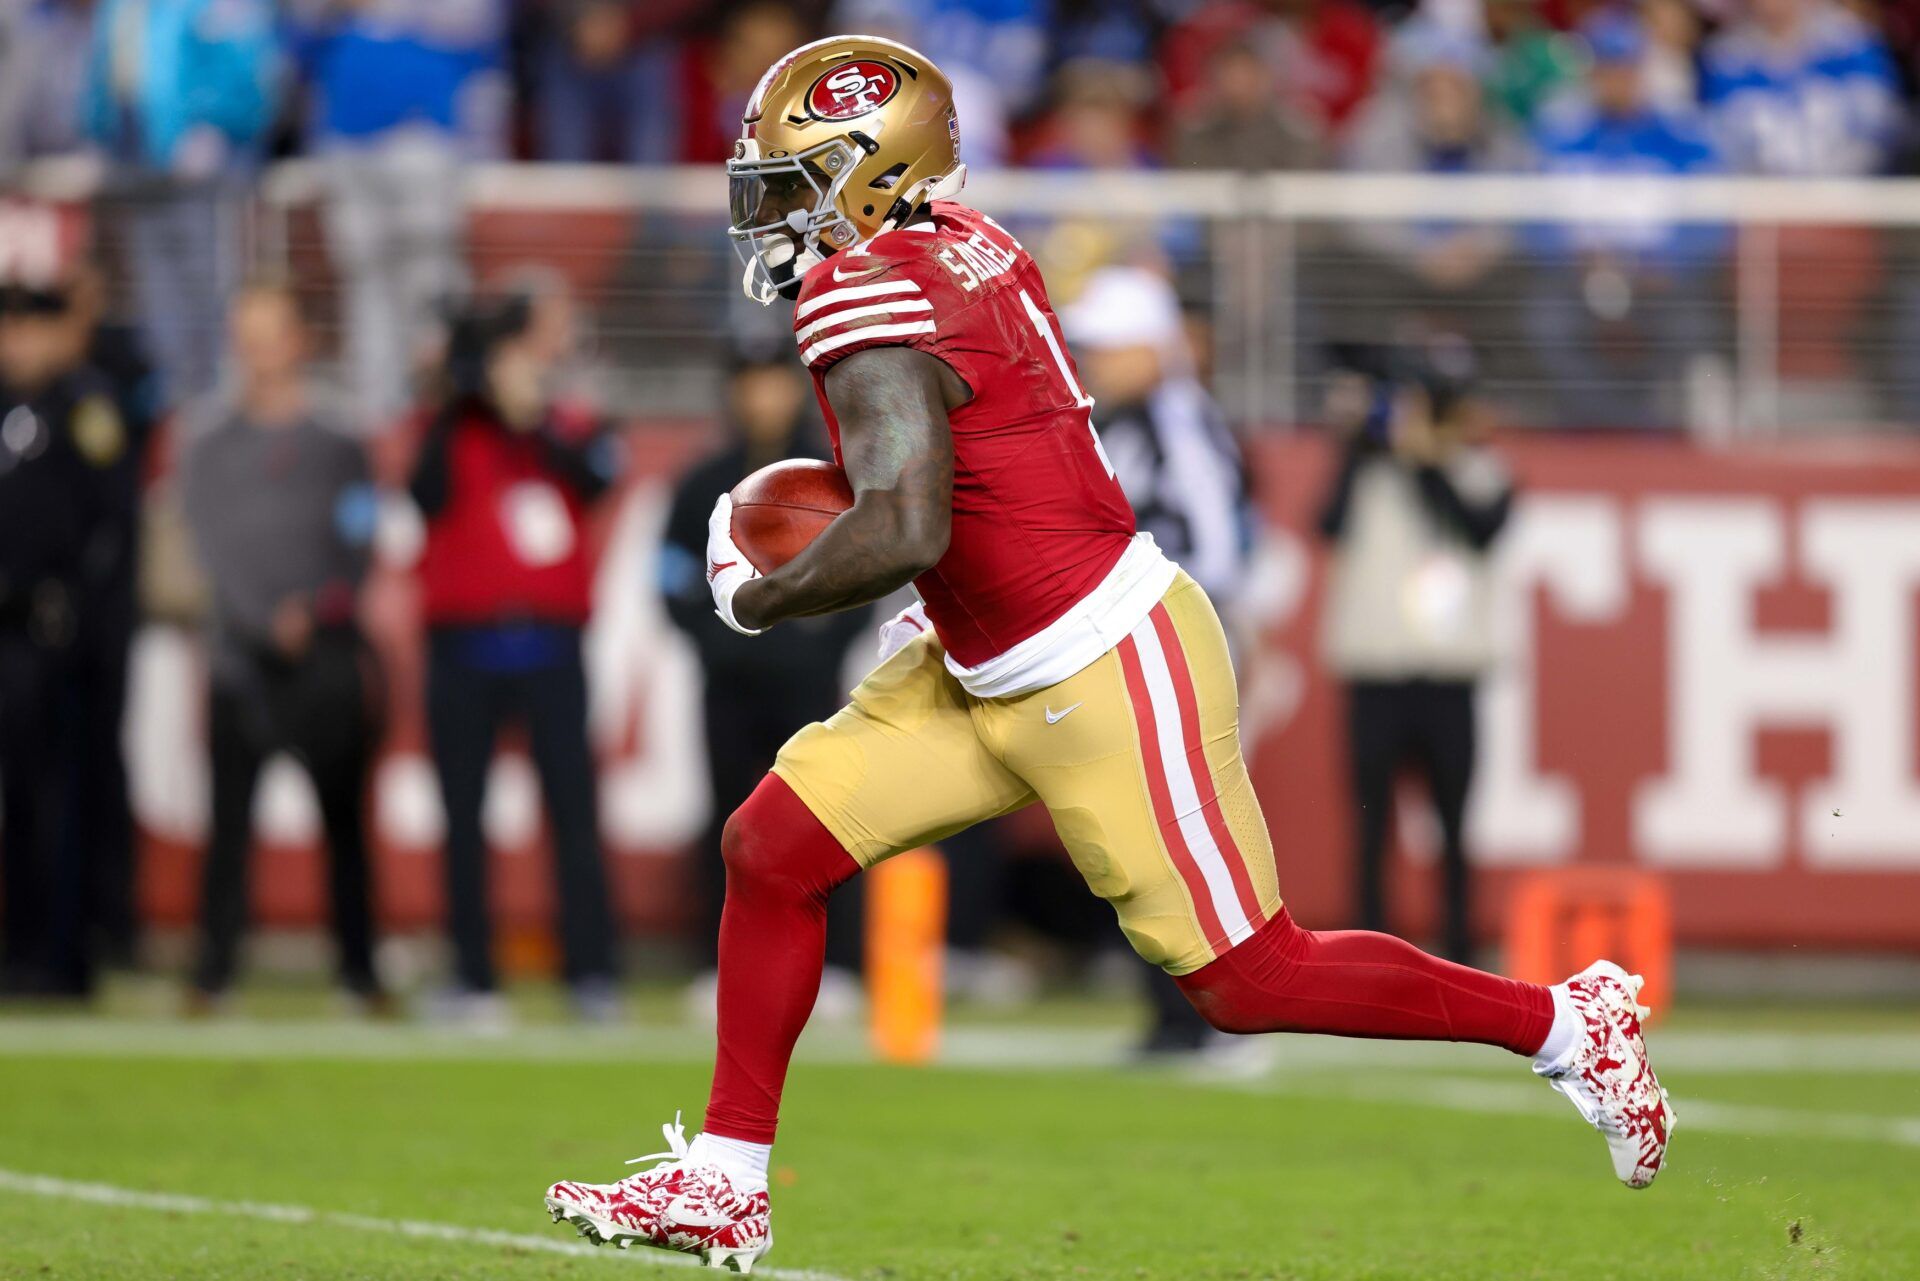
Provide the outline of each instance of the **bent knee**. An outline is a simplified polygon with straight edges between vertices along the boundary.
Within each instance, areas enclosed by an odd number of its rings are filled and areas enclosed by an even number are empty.
[[[722,857],[730,878],[758,882],[778,879],[793,861],[788,834],[774,817],[765,812],[766,807],[755,805],[756,794],[732,812],[723,827],[720,845]]]
[[[1175,980],[1197,1012],[1218,1032],[1241,1035],[1289,1030],[1289,985],[1302,952],[1312,946],[1314,936],[1298,927],[1284,908],[1249,939],[1199,969]]]
[[[859,871],[858,865],[782,779],[770,773],[743,804],[731,814],[723,827],[720,845],[730,887],[747,885],[822,894]]]
[[[1255,1019],[1245,1000],[1231,985],[1209,986],[1192,986],[1182,983],[1182,989],[1189,1001],[1210,1027],[1219,1032],[1236,1035],[1248,1035],[1270,1030]]]
[[[750,876],[755,874],[764,858],[763,843],[757,836],[755,825],[748,811],[749,803],[744,803],[730,814],[723,826],[720,843],[722,859],[730,875]]]
[[[1186,975],[1176,976],[1175,982],[1197,1013],[1217,1032],[1241,1035],[1263,1030],[1252,1025],[1250,1011],[1253,1004],[1248,998],[1248,984],[1244,975],[1222,958]]]

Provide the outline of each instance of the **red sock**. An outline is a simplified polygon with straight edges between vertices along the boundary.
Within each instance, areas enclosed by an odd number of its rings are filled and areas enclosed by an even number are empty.
[[[782,779],[770,773],[728,821],[721,842],[727,865],[727,887],[719,938],[718,1046],[704,1129],[713,1135],[755,1143],[773,1143],[781,1094],[793,1049],[817,997],[824,961],[827,895],[861,868]]]
[[[1316,932],[1299,929],[1284,908],[1257,933],[1215,961],[1176,980],[1197,1009],[1217,1028],[1234,1033],[1301,1032],[1385,1039],[1451,1040],[1486,1043],[1531,1056],[1545,1043],[1554,1015],[1549,989],[1460,966],[1431,956],[1395,936],[1359,931]]]

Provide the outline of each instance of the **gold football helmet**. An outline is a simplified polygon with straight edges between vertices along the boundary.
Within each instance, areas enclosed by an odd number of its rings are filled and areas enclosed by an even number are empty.
[[[841,35],[805,44],[774,63],[760,80],[745,109],[742,135],[729,162],[731,237],[745,265],[743,289],[763,305],[782,293],[793,296],[806,270],[830,254],[901,224],[926,202],[959,191],[965,169],[957,162],[958,130],[949,80],[929,59],[909,47],[872,35]]]

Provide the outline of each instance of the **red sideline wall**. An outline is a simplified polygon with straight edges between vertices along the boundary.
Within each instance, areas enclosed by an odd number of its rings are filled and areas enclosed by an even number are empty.
[[[1508,447],[1526,496],[1500,550],[1505,661],[1482,695],[1482,741],[1472,823],[1485,875],[1477,912],[1483,929],[1496,929],[1507,886],[1516,870],[1578,862],[1635,864],[1665,873],[1673,888],[1679,940],[1694,945],[1920,948],[1920,773],[1916,773],[1916,604],[1920,602],[1920,448],[1883,443],[1730,454],[1638,439],[1515,439]],[[1283,888],[1308,922],[1344,920],[1349,828],[1343,803],[1340,693],[1316,662],[1322,565],[1298,533],[1315,508],[1330,459],[1317,440],[1275,440],[1257,458],[1266,507],[1304,555],[1297,600],[1276,610],[1261,659],[1299,664],[1299,702],[1260,737],[1254,774],[1281,852]],[[1418,935],[1427,923],[1428,865],[1416,860],[1400,876],[1399,924]]]
[[[1528,867],[1631,862],[1669,877],[1683,945],[1920,949],[1920,769],[1916,769],[1916,604],[1920,602],[1920,448],[1882,443],[1729,453],[1643,440],[1553,438],[1509,442],[1526,495],[1499,555],[1504,663],[1483,691],[1482,753],[1472,822],[1484,874],[1477,910],[1482,929],[1495,932],[1511,877]],[[666,477],[697,440],[683,424],[635,431],[637,476],[617,509],[605,514],[595,657],[595,736],[605,761],[602,807],[622,920],[635,930],[672,930],[683,920],[681,850],[705,815],[693,722],[696,673],[650,604],[648,548]],[[1275,834],[1284,891],[1297,917],[1314,926],[1346,921],[1349,859],[1340,691],[1317,661],[1323,559],[1306,532],[1330,458],[1317,438],[1270,437],[1255,450],[1259,494],[1272,528],[1240,615],[1258,642],[1247,651],[1242,690],[1256,785]],[[151,634],[137,659],[132,753],[143,839],[139,895],[149,918],[175,924],[191,918],[202,800],[195,665],[184,638]],[[387,568],[371,591],[366,614],[391,670],[393,727],[376,794],[381,914],[389,926],[426,927],[439,919],[436,801],[422,753],[417,612],[405,569]],[[261,919],[288,925],[323,919],[313,824],[294,785],[265,796],[253,891]],[[533,797],[511,742],[495,830],[495,904],[504,925],[545,920],[550,902]],[[1431,857],[1417,792],[1407,793],[1395,893],[1396,925],[1417,937],[1427,930]]]

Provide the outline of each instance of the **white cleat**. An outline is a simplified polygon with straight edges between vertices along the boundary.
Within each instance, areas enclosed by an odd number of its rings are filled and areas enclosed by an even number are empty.
[[[1630,1189],[1646,1188],[1663,1167],[1676,1115],[1648,1060],[1641,1021],[1650,1011],[1636,1000],[1644,980],[1609,961],[1598,961],[1566,981],[1561,988],[1585,1023],[1583,1032],[1565,1054],[1553,1061],[1535,1061],[1534,1071],[1548,1079],[1605,1138],[1616,1174]]]
[[[553,1222],[568,1222],[595,1246],[610,1243],[623,1250],[636,1243],[699,1256],[708,1268],[728,1268],[747,1275],[772,1245],[768,1196],[764,1189],[741,1189],[719,1166],[691,1161],[684,1132],[677,1120],[663,1128],[670,1150],[637,1160],[663,1159],[661,1164],[608,1185],[562,1181],[549,1186],[544,1201]]]

